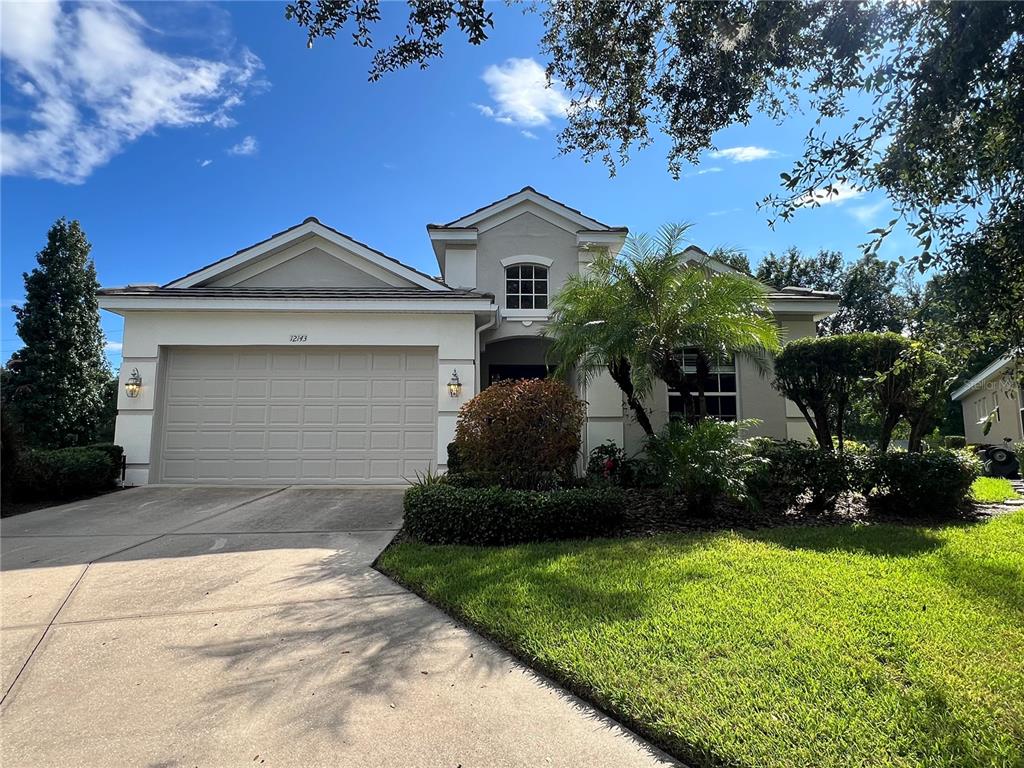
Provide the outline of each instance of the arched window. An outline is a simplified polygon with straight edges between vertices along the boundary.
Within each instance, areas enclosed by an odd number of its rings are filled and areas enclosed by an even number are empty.
[[[548,309],[548,267],[532,264],[515,264],[507,267],[505,272],[506,280],[506,309],[544,310]]]

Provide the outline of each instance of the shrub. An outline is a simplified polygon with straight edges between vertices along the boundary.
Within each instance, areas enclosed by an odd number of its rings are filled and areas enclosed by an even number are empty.
[[[431,544],[502,545],[525,542],[572,538],[585,538],[608,534],[613,530],[625,504],[624,492],[614,488],[579,488],[550,491],[515,490],[496,487],[470,488],[441,483],[434,485],[417,485],[406,491],[404,498],[404,528],[412,537]]]
[[[874,455],[871,459],[869,472],[873,499],[885,509],[902,514],[929,516],[941,516],[955,513],[962,509],[969,497],[972,483],[981,473],[981,463],[968,453],[943,450],[936,450],[924,454],[893,451]]]
[[[740,430],[753,422],[730,423],[711,419],[703,419],[693,424],[681,421],[672,421],[660,432],[647,441],[647,455],[654,474],[669,493],[685,495],[695,508],[704,509],[712,505],[715,499],[722,496],[741,501],[748,499],[746,480],[763,460],[753,455],[750,444],[739,437]]]
[[[644,487],[657,484],[657,478],[652,477],[650,463],[639,457],[630,457],[611,439],[591,450],[587,468],[587,479],[593,483],[594,481],[608,483],[626,488]]]
[[[948,449],[962,449],[966,448],[966,440],[965,436],[959,435],[948,435],[944,437],[944,447]]]
[[[462,471],[496,472],[503,487],[531,489],[550,487],[573,477],[575,463],[580,447],[585,405],[563,381],[548,379],[497,382],[463,405],[458,418],[455,441]]]
[[[855,333],[825,337],[813,337],[796,339],[788,343],[776,358],[774,387],[797,405],[822,449],[832,451],[833,435],[843,441],[843,421],[851,400],[860,382],[874,370],[880,344],[889,337],[900,338],[894,334]]]
[[[12,479],[14,497],[23,501],[45,499],[61,500],[98,493],[113,488],[119,478],[122,450],[120,446],[100,445],[49,450],[28,450],[21,455]]]
[[[824,452],[810,444],[791,440],[777,441],[766,438],[752,440],[754,455],[763,461],[746,481],[753,498],[766,505],[787,509],[802,503],[812,510],[819,511],[832,507],[841,495],[863,484],[860,475],[861,459],[851,454],[836,454]]]

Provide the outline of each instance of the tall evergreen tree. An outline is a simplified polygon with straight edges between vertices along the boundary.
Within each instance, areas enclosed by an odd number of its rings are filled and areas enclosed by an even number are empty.
[[[91,247],[77,220],[71,221],[61,218],[50,228],[46,245],[37,255],[38,267],[23,275],[25,284],[25,303],[14,307],[17,331],[25,345],[10,362],[9,396],[11,413],[20,424],[27,442],[38,447],[61,447],[86,443],[94,439],[103,407],[103,388],[111,375],[103,353],[104,337],[100,324],[97,291],[99,287],[94,264],[89,255]]]

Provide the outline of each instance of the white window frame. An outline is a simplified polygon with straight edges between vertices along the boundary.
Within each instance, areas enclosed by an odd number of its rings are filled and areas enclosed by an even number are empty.
[[[547,317],[549,313],[548,305],[550,300],[550,265],[539,263],[539,260],[523,261],[517,260],[506,265],[503,259],[504,273],[505,305],[503,315],[510,317],[524,317],[533,316]],[[523,267],[531,267],[534,271],[534,276],[526,279],[530,281],[533,286],[538,279],[536,276],[536,270],[543,270],[544,274],[543,281],[546,287],[543,294],[536,292],[522,293],[522,277],[509,277],[509,271],[515,269],[521,271]],[[536,305],[536,298],[543,296],[545,306],[540,308],[535,306],[526,308],[521,307],[523,297],[530,297],[532,304]],[[510,280],[516,280],[520,282],[520,292],[509,294],[508,284]],[[509,307],[509,297],[518,297],[520,307]]]
[[[712,363],[711,367],[711,375],[717,382],[719,388],[714,390],[706,390],[704,395],[708,398],[713,397],[721,398],[732,397],[735,404],[735,415],[724,416],[709,414],[709,417],[731,422],[739,421],[739,410],[738,373],[735,356],[732,362],[724,365]],[[684,373],[696,373],[696,351],[684,350]],[[667,409],[670,416],[683,413],[680,411],[673,411],[671,407],[673,396],[680,397],[679,391],[670,387],[668,391],[668,404]],[[733,390],[721,390],[721,378],[723,374],[733,376]],[[697,397],[699,393],[695,389],[688,394],[692,397]],[[694,362],[689,362],[691,358]]]

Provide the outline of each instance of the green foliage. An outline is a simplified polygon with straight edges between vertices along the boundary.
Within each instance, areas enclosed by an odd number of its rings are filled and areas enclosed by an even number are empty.
[[[839,310],[819,323],[819,334],[824,335],[847,334],[857,332],[902,332],[908,321],[909,307],[905,298],[897,291],[898,277],[898,263],[881,260],[875,253],[868,253],[844,270],[839,284],[836,289],[840,296]]]
[[[5,460],[5,473],[11,471],[12,497],[20,501],[47,499],[58,501],[97,493],[114,488],[120,475],[122,447],[113,445],[94,445],[50,450],[42,449],[24,451],[17,464],[9,471]]]
[[[862,485],[857,457],[866,452],[854,445],[854,452],[837,454],[816,449],[810,444],[790,440],[777,441],[766,438],[751,440],[753,455],[762,461],[747,480],[750,496],[765,507],[786,510],[803,506],[812,511],[822,511],[832,508],[842,495]]]
[[[682,391],[699,390],[705,377],[684,372],[683,348],[698,349],[698,368],[717,360],[730,360],[737,354],[749,355],[760,361],[779,349],[778,330],[770,315],[767,297],[763,287],[747,275],[719,274],[692,267],[683,252],[684,225],[667,225],[654,238],[644,234],[629,237],[618,259],[600,252],[585,275],[572,275],[552,303],[552,316],[544,332],[553,339],[552,353],[560,362],[562,373],[574,368],[586,377],[607,369],[626,396],[627,401],[648,436],[654,433],[641,401],[657,378]],[[705,413],[701,396],[700,414]]]
[[[872,455],[868,469],[873,499],[884,507],[902,515],[918,515],[932,517],[952,514],[962,509],[970,497],[972,484],[981,473],[981,466],[977,458],[966,452],[939,450],[925,453],[912,453],[893,451]]]
[[[538,380],[501,381],[490,386],[463,406],[458,417],[455,440],[462,471],[498,473],[502,487],[533,488],[550,487],[573,478],[575,462],[580,450],[585,405],[564,382],[554,379]]]
[[[775,360],[775,378],[773,386],[795,403],[808,423],[822,450],[832,452],[834,435],[841,450],[844,436],[843,424],[850,401],[859,382],[872,371],[872,360],[877,338],[874,334],[850,334],[821,338],[800,338],[788,343]]]
[[[704,419],[692,424],[681,421],[672,421],[657,435],[647,440],[646,454],[654,475],[668,493],[686,496],[692,506],[701,510],[709,510],[717,498],[723,497],[738,501],[748,501],[747,479],[753,475],[765,460],[752,454],[748,442],[740,438],[741,431],[758,423],[754,421],[730,423],[712,419]]]
[[[985,504],[995,504],[1010,500],[1022,499],[1021,495],[1015,491],[1009,479],[980,476],[972,482],[970,494],[973,501]]]
[[[944,447],[948,449],[962,449],[966,447],[966,438],[962,435],[948,435],[944,437]]]
[[[587,538],[611,532],[624,507],[625,497],[620,490],[613,488],[581,488],[546,491],[532,491],[507,489],[494,486],[480,488],[458,487],[445,483],[416,485],[406,491],[404,498],[404,528],[413,538],[430,543],[496,545],[567,538]]]
[[[390,44],[375,51],[370,72],[370,80],[377,80],[385,74],[413,65],[426,68],[429,61],[443,55],[442,39],[452,25],[456,26],[470,44],[477,45],[485,41],[493,22],[492,14],[485,9],[483,0],[434,0],[428,3],[411,3],[405,32],[394,37]],[[307,31],[307,46],[311,48],[318,37],[333,37],[350,26],[353,43],[362,48],[374,48],[373,27],[381,21],[380,0],[295,0],[286,5],[285,18],[294,21]]]
[[[632,487],[635,483],[640,461],[629,457],[613,440],[609,440],[591,450],[587,465],[586,472],[588,478],[605,481],[617,485],[625,487]]]
[[[78,445],[94,440],[105,409],[104,394],[111,376],[103,353],[104,337],[100,325],[96,292],[99,287],[93,262],[89,257],[90,246],[78,222],[60,219],[49,229],[47,246],[37,254],[38,267],[24,276],[26,297],[24,305],[14,307],[17,332],[26,345],[8,362],[9,376],[5,377],[5,405],[21,428],[28,444],[37,447],[61,447]]]
[[[814,256],[803,256],[795,246],[789,248],[781,254],[770,252],[759,264],[755,276],[760,281],[779,289],[791,286],[805,287],[820,291],[839,292],[845,270],[843,253],[836,251],[821,250]]]
[[[921,527],[894,525],[801,527],[488,548],[428,546],[409,541],[386,549],[379,567],[589,701],[594,702],[687,765],[774,768],[1007,768],[1024,765],[1024,633],[1021,626],[1021,586],[1024,582],[1024,512],[980,524]]]

